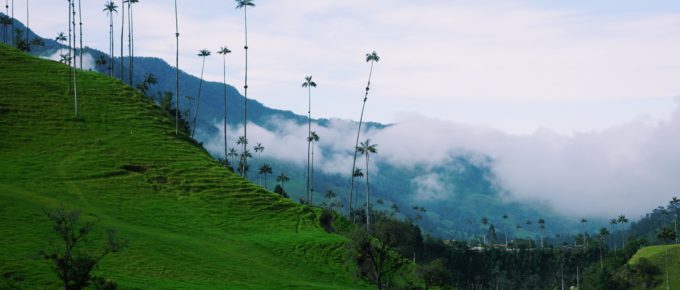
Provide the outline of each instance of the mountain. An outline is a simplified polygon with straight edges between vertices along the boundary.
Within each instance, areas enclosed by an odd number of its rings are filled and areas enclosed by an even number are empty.
[[[489,159],[485,162],[472,162],[479,157],[459,154],[449,156],[435,166],[414,166],[406,168],[378,160],[376,169],[380,174],[371,177],[373,182],[372,192],[383,201],[383,205],[375,204],[376,209],[391,211],[393,203],[399,209],[398,216],[414,219],[420,215],[417,222],[427,233],[449,239],[467,239],[478,238],[486,231],[480,220],[486,216],[496,228],[505,232],[511,237],[535,238],[539,235],[572,234],[586,230],[596,231],[595,223],[581,225],[578,218],[561,216],[545,205],[522,203],[508,199],[507,193],[497,185],[491,166],[493,160]],[[204,82],[196,139],[205,146],[215,158],[223,157],[221,143],[210,144],[220,138],[220,125],[223,119],[223,83]],[[248,99],[248,121],[263,128],[279,140],[290,136],[291,132],[282,132],[282,126],[306,124],[306,117],[294,114],[290,111],[269,108],[256,100]],[[151,88],[149,95],[158,102],[163,92],[175,92],[175,68],[159,58],[147,57],[135,57],[135,84],[140,83],[147,74],[155,75],[159,83]],[[265,155],[263,160],[255,161],[249,177],[253,182],[260,182],[256,170],[260,163],[265,162],[271,165],[275,173],[286,172],[291,178],[291,182],[285,186],[294,201],[305,196],[306,167],[283,156]],[[321,169],[315,172],[316,201],[322,201],[322,193],[332,189],[347,206],[347,194],[349,190],[349,168],[340,172]],[[234,86],[228,85],[228,125],[234,129],[243,123],[243,97]],[[198,77],[181,72],[180,79],[180,109],[194,108],[184,96],[195,96],[199,85]],[[448,199],[431,199],[419,197],[417,192],[431,190],[422,183],[422,179],[438,176],[439,186],[449,191]],[[355,129],[357,125],[354,121],[319,119],[314,121],[316,125],[332,132],[338,126],[350,131]],[[35,53],[43,55],[51,55],[63,48],[52,41]],[[377,123],[368,123],[366,127],[369,132],[384,129],[391,126]],[[303,148],[288,148],[284,155],[306,155]],[[339,159],[352,155],[351,145],[342,152],[334,152]],[[89,48],[84,51],[97,59],[105,53]],[[325,143],[328,139],[322,135],[320,149],[328,149],[336,144]],[[546,230],[541,230],[536,223],[539,218],[546,221]],[[412,210],[412,206],[425,207],[426,213],[419,213]],[[95,70],[106,73],[107,66],[94,66]],[[363,198],[363,185],[359,185],[358,197]],[[118,64],[115,68],[114,77],[120,73]],[[264,144],[265,147],[276,146],[281,144]],[[251,145],[260,140],[250,139]],[[231,139],[230,147],[237,147]],[[345,138],[353,138],[350,132]],[[271,190],[275,182],[269,182]],[[230,138],[235,138],[237,133],[233,133]],[[531,226],[526,221],[533,221]]]
[[[58,207],[81,210],[83,220],[97,223],[90,239],[96,243],[105,238],[107,228],[116,228],[127,245],[122,252],[107,256],[96,270],[96,274],[115,281],[123,289],[371,289],[366,283],[353,277],[353,266],[345,262],[345,237],[328,233],[320,224],[320,210],[299,205],[254,185],[228,171],[185,135],[175,136],[173,117],[133,89],[114,79],[96,72],[82,72],[78,74],[80,118],[74,118],[73,97],[68,90],[66,65],[29,56],[0,43],[0,187],[0,242],[3,250],[0,256],[0,289],[59,289],[56,275],[51,272],[49,262],[39,258],[39,252],[59,245],[45,212]]]

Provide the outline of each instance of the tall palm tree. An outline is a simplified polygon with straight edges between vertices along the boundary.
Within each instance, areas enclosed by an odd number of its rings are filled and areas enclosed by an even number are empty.
[[[241,154],[241,158],[239,164],[239,171],[241,174],[241,176],[245,178],[246,174],[245,175],[247,164],[246,166],[247,158],[245,158],[245,155]],[[240,136],[237,140],[237,145],[241,145],[243,149],[242,153],[247,151],[248,140],[244,137],[246,136]]]
[[[67,39],[63,32],[60,32],[56,38],[54,39],[59,43],[61,43],[67,41]],[[62,50],[60,47],[60,55],[63,55]]]
[[[232,52],[226,47],[221,47],[217,53],[223,56],[223,77],[224,99],[224,121],[223,128],[224,144],[224,148],[225,160],[226,158],[228,145],[227,144],[227,94],[226,71],[226,55]]]
[[[174,3],[175,20],[176,28],[175,34],[176,40],[176,79],[175,106],[176,108],[175,113],[176,121],[176,137],[179,132],[179,114],[180,110],[179,97],[179,40],[178,17],[177,0],[175,0]],[[121,57],[122,59],[122,54]]]
[[[103,10],[109,17],[109,21],[110,25],[109,34],[110,39],[109,48],[110,58],[109,75],[113,77],[114,61],[114,43],[113,36],[114,38],[113,26],[114,22],[113,21],[113,13],[116,12],[117,14],[117,10],[118,6],[112,1],[109,1],[109,2],[105,4],[105,8]]]
[[[587,232],[587,229],[585,227],[588,221],[587,219],[583,218],[580,221],[581,224],[584,225],[584,229],[583,242],[584,249],[587,248],[587,241],[586,236],[587,236],[585,232]]]
[[[627,224],[629,221],[626,217],[625,215],[620,215],[617,220],[619,224]],[[624,228],[621,232],[622,244],[622,251],[625,247],[625,235],[624,230],[625,232],[625,225]]]
[[[245,42],[244,48],[245,52],[245,70],[244,93],[244,121],[243,125],[244,129],[244,137],[247,141],[247,110],[248,88],[248,40],[247,17],[247,7],[255,7],[254,0],[236,0],[236,9],[243,9],[244,11]],[[247,160],[244,160],[241,167],[242,175],[245,176],[245,169],[247,165]],[[246,150],[245,143],[242,151]]]
[[[125,83],[124,72],[124,46],[125,24],[125,3],[127,3],[127,0],[121,0],[122,4],[121,5],[121,29],[120,50],[120,80]],[[179,95],[177,92],[176,96]],[[176,108],[179,110],[179,107]]]
[[[231,149],[230,147],[228,154],[227,152],[227,156],[230,160],[231,158],[231,164],[235,163],[233,159],[238,156],[238,153],[236,149],[232,147]]]
[[[129,83],[132,87],[133,84],[134,68],[134,30],[133,5],[131,4],[135,4],[139,2],[139,0],[125,0],[128,4],[127,9],[128,7],[128,46],[129,64],[128,68],[129,72]]]
[[[545,225],[545,221],[544,219],[540,219],[536,222],[539,224],[539,229],[541,230],[541,234],[540,239],[541,237],[541,247],[543,250],[544,246],[544,237]]]
[[[76,15],[75,4],[75,0],[68,0],[69,4],[69,57],[72,61],[73,82],[74,102],[75,116],[77,119],[79,115],[78,111],[77,76],[76,51],[76,32],[75,34],[76,24],[75,19]],[[71,49],[73,49],[73,54],[71,54]]]
[[[362,109],[360,117],[357,135],[355,146],[352,170],[352,174],[354,173],[356,166],[356,162],[358,151],[357,153],[356,149],[359,145],[359,141],[363,119],[363,115],[365,110],[365,106],[370,88],[371,81],[373,68],[374,63],[379,61],[380,57],[376,54],[378,53],[374,51],[371,53],[366,53],[366,61],[370,63],[370,69],[369,73],[368,82],[365,91],[365,95],[363,101]],[[351,202],[354,186],[354,179],[352,175],[350,187],[349,197]],[[349,210],[350,215],[352,211],[352,205],[350,201]]]
[[[314,150],[315,146],[313,145],[311,147],[311,166],[308,172],[308,192],[309,190],[308,200],[309,204],[313,204],[313,193],[314,189],[313,185],[314,169]],[[316,144],[320,139],[316,132],[312,131],[309,136],[307,140],[309,144]]]
[[[282,173],[278,176],[277,177],[277,183],[278,181],[281,185],[281,188],[285,191],[284,187],[285,183],[289,181],[290,179],[287,174],[283,173]]]
[[[356,168],[353,174],[353,177],[356,178],[362,178],[365,176],[360,168]],[[358,204],[358,202],[359,194],[355,194],[354,197],[355,198],[354,203],[357,204]],[[353,222],[356,223],[356,215],[353,215]],[[352,203],[352,199],[348,202]]]
[[[30,46],[29,33],[30,29],[29,6],[29,0],[26,0],[26,32],[25,39],[27,50],[28,51],[30,52]]]
[[[369,170],[369,158],[370,154],[377,154],[377,144],[371,144],[369,138],[365,142],[361,142],[359,146],[355,150],[365,156],[366,166],[366,209],[365,207],[366,213],[366,223],[367,231],[370,232],[370,220],[369,215],[370,199],[370,195]]]
[[[200,50],[198,56],[203,58],[199,85],[197,97],[196,109],[194,113],[193,124],[192,132],[191,133],[191,137],[194,138],[197,120],[197,116],[199,111],[200,99],[202,90],[203,78],[205,63],[206,57],[211,55],[210,51],[206,49],[202,49],[204,50]],[[129,0],[132,1],[134,0]]]
[[[502,219],[503,217],[504,222],[503,231],[504,229],[505,241],[505,246],[507,250],[508,244],[507,226],[507,219],[510,217],[506,214],[503,214]]]
[[[267,189],[267,174],[272,174],[272,169],[267,163],[263,163],[260,167],[259,169],[259,173],[260,175],[264,175],[264,188]]]
[[[661,229],[657,235],[657,237],[659,240],[664,242],[665,246],[665,265],[667,290],[670,290],[669,274],[668,261],[668,242],[676,239],[676,234],[672,229],[668,227],[665,227]]]
[[[614,218],[615,219],[610,219],[609,223],[612,229],[612,233],[615,235],[613,237],[614,241],[614,250],[616,256],[617,246],[616,240],[615,236],[616,230],[616,226],[618,223],[618,219]]]
[[[600,264],[602,270],[603,268],[603,248],[605,244],[606,236],[610,234],[606,227],[602,227],[600,230],[599,234],[600,242]]]
[[[678,216],[678,212],[680,209],[680,199],[677,197],[673,197],[671,201],[670,202],[670,206],[673,210],[674,214],[674,230],[677,234],[677,226]],[[678,243],[678,239],[676,235],[675,243],[677,244]]]
[[[82,31],[83,26],[82,17],[81,0],[78,0],[78,6],[79,26],[79,42],[80,54],[79,52],[80,60],[79,58],[80,64],[80,69],[83,70],[83,29]]]
[[[317,87],[317,84],[312,80],[312,76],[306,76],[305,81],[301,86],[308,89],[308,129],[307,146],[307,173],[306,192],[308,202],[311,198],[311,190],[310,192],[311,184],[310,177],[311,173],[310,166],[310,149],[312,140],[311,139],[311,89]]]
[[[256,146],[253,146],[253,149],[256,154],[257,154],[257,158],[258,162],[261,162],[261,152],[263,152],[265,148],[261,143],[257,143]],[[260,177],[259,183],[260,187],[262,185],[262,181]]]
[[[489,219],[487,217],[483,217],[481,220],[481,224],[482,224],[485,230],[486,231],[489,224]],[[484,234],[482,235],[483,243],[486,244],[486,235]]]

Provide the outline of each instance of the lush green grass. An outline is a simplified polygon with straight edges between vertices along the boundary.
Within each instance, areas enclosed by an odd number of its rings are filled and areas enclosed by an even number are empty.
[[[68,208],[82,210],[84,219],[97,221],[97,230],[93,235],[93,240],[101,240],[107,227],[115,227],[130,244],[122,253],[106,257],[98,269],[98,274],[116,281],[125,289],[370,289],[369,285],[353,277],[351,264],[344,259],[346,240],[340,236],[326,233],[318,224],[318,212],[308,207],[300,206],[257,187],[220,167],[206,152],[183,137],[175,137],[174,120],[141,95],[117,81],[97,73],[79,72],[79,99],[81,118],[74,120],[73,97],[67,92],[67,69],[61,64],[30,57],[0,44],[0,246],[0,288],[12,280],[27,288],[57,288],[57,278],[50,272],[48,263],[38,258],[37,252],[49,246],[49,240],[56,242],[44,211],[63,205]],[[125,165],[141,166],[142,171],[124,170]]]
[[[666,289],[666,277],[665,254],[666,248],[662,245],[660,246],[653,246],[642,248],[630,259],[629,264],[635,264],[642,258],[646,258],[653,264],[657,266],[661,269],[662,274],[657,276],[656,279],[663,282],[653,289]],[[670,273],[670,281],[671,289],[676,289],[680,288],[680,245],[668,245],[668,258]]]

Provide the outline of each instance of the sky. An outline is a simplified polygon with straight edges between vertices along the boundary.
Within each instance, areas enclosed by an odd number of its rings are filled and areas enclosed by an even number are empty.
[[[536,0],[479,1],[433,0],[412,1],[402,0],[322,0],[308,1],[256,0],[256,7],[248,10],[249,44],[249,95],[266,105],[303,114],[307,111],[307,91],[300,87],[306,75],[312,75],[318,87],[313,90],[313,116],[327,118],[358,119],[369,69],[364,54],[375,49],[382,58],[375,66],[366,112],[367,120],[398,124],[384,131],[367,133],[383,144],[403,144],[402,148],[384,149],[383,155],[391,162],[405,166],[419,162],[434,162],[431,157],[447,158],[452,151],[470,151],[495,157],[498,162],[493,165],[500,182],[518,199],[546,201],[573,214],[611,214],[620,209],[634,216],[665,202],[680,185],[673,175],[680,157],[668,144],[679,144],[680,132],[677,98],[680,93],[680,1],[584,0],[562,1]],[[227,46],[234,52],[228,56],[228,82],[239,88],[243,86],[244,64],[243,10],[234,10],[234,1],[179,1],[181,69],[198,76],[202,64],[197,52],[206,47],[214,52],[205,66],[207,80],[222,81],[221,56],[214,53],[220,46]],[[142,0],[135,7],[135,49],[138,56],[158,56],[174,64],[174,17],[172,1]],[[30,27],[47,38],[66,30],[66,1],[33,0]],[[85,44],[104,51],[108,46],[108,19],[103,11],[104,1],[83,1]],[[292,123],[274,133],[261,130],[259,137],[275,142],[298,136]],[[347,125],[340,121],[321,138],[340,145]],[[428,155],[410,154],[422,141],[413,138],[413,132],[420,132],[430,144],[439,144]],[[326,171],[338,170],[347,160],[327,147]],[[26,1],[15,0],[17,17],[23,21]],[[610,200],[623,196],[627,199],[614,204]],[[294,161],[305,157],[288,155]]]

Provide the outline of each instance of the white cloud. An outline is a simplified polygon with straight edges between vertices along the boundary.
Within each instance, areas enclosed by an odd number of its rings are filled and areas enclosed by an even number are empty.
[[[83,56],[82,60],[83,64],[82,66],[83,70],[95,70],[96,68],[96,62],[93,56],[89,53],[84,53]],[[42,58],[52,60],[57,62],[61,61],[61,55],[64,54],[68,53],[67,49],[62,51],[57,51],[50,55],[44,56],[39,56]],[[80,69],[80,57],[78,54],[76,61],[79,63],[77,65]]]

